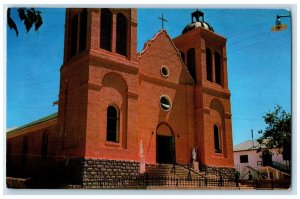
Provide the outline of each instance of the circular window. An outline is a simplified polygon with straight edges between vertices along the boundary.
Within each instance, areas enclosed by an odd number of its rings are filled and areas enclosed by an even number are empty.
[[[163,65],[161,68],[161,75],[164,77],[168,77],[169,75],[169,68],[167,66]]]
[[[163,110],[168,111],[170,110],[172,105],[171,101],[169,97],[165,95],[163,95],[162,97],[161,95],[160,101],[160,105]]]

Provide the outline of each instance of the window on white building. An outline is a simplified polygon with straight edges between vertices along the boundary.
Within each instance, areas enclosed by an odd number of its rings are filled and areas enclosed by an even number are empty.
[[[240,163],[248,163],[248,155],[241,155],[240,158]]]

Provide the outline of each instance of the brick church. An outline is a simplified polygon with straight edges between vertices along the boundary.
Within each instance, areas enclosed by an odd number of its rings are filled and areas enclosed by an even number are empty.
[[[228,87],[226,48],[226,39],[214,32],[212,26],[204,21],[204,14],[197,10],[191,14],[191,23],[184,27],[181,35],[171,39],[166,30],[162,29],[146,42],[142,51],[137,53],[137,9],[66,9],[64,57],[61,73],[58,106],[58,112],[11,131],[7,133],[7,176],[15,176],[38,175],[55,170],[79,183],[94,174],[89,171],[91,167],[109,167],[115,175],[124,175],[124,173],[138,173],[142,145],[145,164],[174,163],[189,165],[192,160],[192,150],[196,148],[196,161],[207,166],[233,168],[232,126],[231,121],[230,94]],[[100,172],[96,174],[105,175]]]

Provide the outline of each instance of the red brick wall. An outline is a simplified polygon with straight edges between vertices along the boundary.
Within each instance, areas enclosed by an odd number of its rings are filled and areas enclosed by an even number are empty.
[[[124,73],[119,73],[112,70],[106,69],[99,66],[90,66],[90,71],[89,85],[95,85],[95,89],[89,89],[88,94],[88,104],[87,127],[86,150],[86,157],[91,158],[116,159],[131,160],[137,160],[138,146],[137,133],[138,135],[137,122],[137,101],[127,90],[135,91],[137,89],[131,88],[134,81],[136,82],[135,87],[138,85],[137,78],[132,75]],[[106,141],[107,117],[107,108],[111,105],[116,106],[119,113],[119,129],[118,136],[119,138],[117,143]]]
[[[203,163],[212,166],[216,166],[233,167],[233,159],[231,119],[230,97],[230,93],[228,89],[227,64],[226,51],[226,39],[219,35],[210,31],[201,28],[197,28],[177,37],[173,40],[177,48],[182,52],[184,52],[186,58],[187,52],[190,48],[195,48],[196,54],[196,61],[197,83],[195,90],[195,138],[198,149],[198,159]],[[215,83],[215,77],[213,77],[213,82],[208,82],[206,75],[206,48],[211,48],[212,53],[217,52],[221,55],[222,61],[222,71],[221,69],[222,82],[221,86]],[[214,153],[214,138],[213,127],[216,123],[220,127],[221,133],[220,139],[221,145],[221,153]],[[218,102],[217,106],[213,103]],[[213,66],[213,75],[215,69]],[[214,60],[212,60],[213,65],[214,65]]]
[[[61,79],[59,101],[58,120],[57,145],[60,149],[58,155],[63,156],[76,157],[84,157],[86,132],[87,108],[87,100],[88,74],[87,76],[88,69],[86,61],[86,54],[81,56],[72,58],[69,64],[63,66],[61,70]]]
[[[79,13],[82,9],[67,9],[66,29],[65,40],[65,63],[62,67],[61,72],[60,104],[59,111],[58,134],[62,150],[60,154],[71,157],[105,158],[110,159],[137,159],[137,147],[135,143],[137,140],[137,130],[135,126],[127,122],[128,118],[133,118],[135,113],[137,96],[137,79],[138,69],[136,65],[136,9],[111,9],[113,22],[112,23],[112,51],[110,52],[100,48],[100,33],[101,9],[88,9],[88,38],[87,44],[89,51],[80,52],[76,57],[69,58],[70,46],[70,17]],[[106,114],[108,105],[116,105],[120,110],[119,143],[106,142]],[[127,19],[128,26],[127,51],[127,57],[115,53],[116,49],[116,17],[118,13],[122,13]]]
[[[90,158],[112,159],[123,160],[138,160],[139,147],[138,143],[138,118],[137,113],[138,107],[137,100],[139,95],[138,76],[138,70],[136,59],[136,9],[111,9],[113,16],[113,30],[116,30],[116,14],[121,13],[128,19],[127,56],[120,55],[115,53],[116,36],[113,32],[112,41],[112,52],[104,50],[99,47],[100,35],[99,36],[101,10],[97,9],[92,9],[91,14],[92,31],[91,36],[91,47],[88,70],[88,83],[86,140],[86,146],[85,157]],[[107,118],[107,108],[111,105],[117,107],[119,113],[118,142],[111,142],[106,140]]]
[[[36,175],[43,171],[43,168],[46,167],[49,162],[56,158],[56,154],[57,150],[56,145],[55,134],[57,130],[56,125],[56,120],[48,125],[48,126],[41,128],[37,126],[37,128],[33,127],[26,128],[16,132],[12,135],[7,135],[7,146],[10,145],[10,153],[8,158],[10,161],[6,163],[8,164],[7,167],[8,176],[21,175],[27,175],[34,174]],[[42,160],[42,138],[44,133],[48,133],[48,144],[47,153],[44,160]],[[28,139],[28,145],[27,162],[25,165],[22,161],[23,153],[23,141],[26,136]]]
[[[186,67],[182,64],[181,59],[171,40],[165,31],[161,31],[152,41],[149,41],[148,46],[144,51],[139,61],[141,82],[141,85],[139,101],[139,120],[140,125],[139,132],[140,134],[139,139],[143,141],[145,149],[144,150],[146,162],[155,163],[156,161],[156,140],[157,128],[159,124],[164,123],[168,125],[171,129],[173,137],[175,135],[176,155],[176,162],[186,164],[190,162],[190,153],[194,144],[193,102],[193,82],[191,78],[187,73]],[[165,95],[169,96],[172,102],[172,108],[168,111],[164,111],[160,106],[160,96]],[[168,78],[161,76],[161,66],[164,65],[168,67],[170,72]],[[170,132],[165,125],[165,133]],[[159,134],[163,134],[163,129],[158,129],[160,130]],[[187,82],[185,84],[181,82]]]

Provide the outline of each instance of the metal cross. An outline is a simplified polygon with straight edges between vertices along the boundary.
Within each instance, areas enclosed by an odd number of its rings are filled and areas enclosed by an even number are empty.
[[[163,15],[162,13],[162,17],[158,17],[161,21],[162,19],[162,29],[164,29],[164,22],[168,22],[167,21],[163,16]]]

